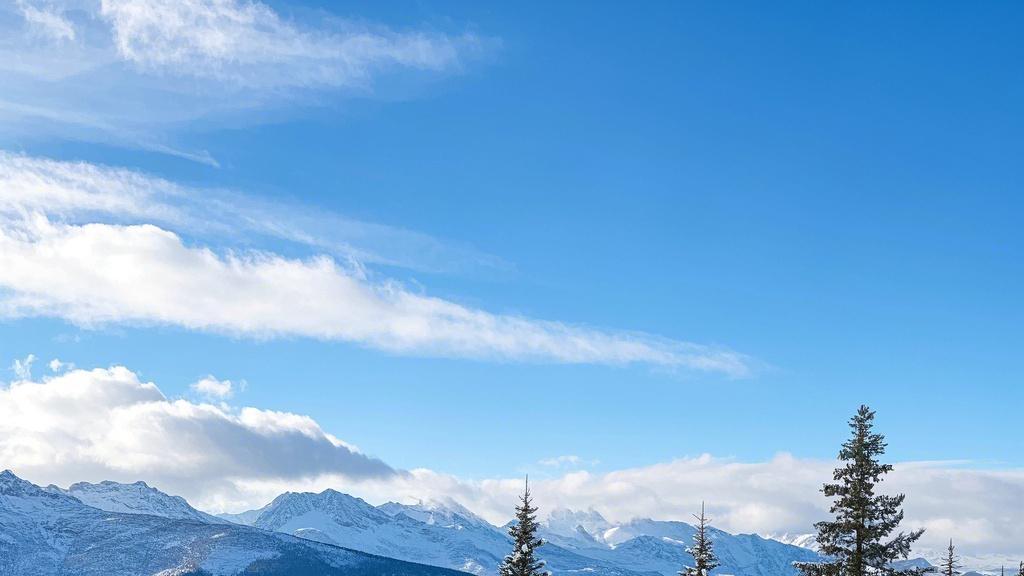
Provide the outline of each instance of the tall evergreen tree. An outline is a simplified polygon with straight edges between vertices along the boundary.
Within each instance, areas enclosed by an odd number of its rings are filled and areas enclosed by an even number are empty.
[[[1020,561],[1018,576],[1024,576],[1024,561],[1022,561],[1021,563]]]
[[[693,538],[693,545],[686,550],[694,558],[694,565],[685,567],[678,575],[682,576],[709,576],[711,571],[719,565],[718,560],[714,553],[712,543],[707,532],[709,520],[705,515],[703,502],[700,516],[693,515],[698,521],[697,530]]]
[[[509,529],[509,534],[513,540],[514,546],[512,553],[505,557],[499,569],[500,576],[546,576],[546,572],[542,571],[545,563],[535,557],[535,550],[544,543],[536,534],[538,527],[536,520],[537,508],[532,506],[527,477],[524,493],[520,498],[521,502],[516,508],[516,521]]]
[[[928,570],[920,568],[893,569],[892,564],[895,560],[906,559],[911,550],[911,546],[923,533],[923,529],[908,533],[900,532],[886,540],[897,528],[903,518],[902,504],[906,495],[889,496],[875,494],[875,487],[892,468],[890,464],[881,464],[878,459],[885,451],[887,445],[883,435],[872,432],[875,413],[863,404],[849,423],[852,433],[851,438],[843,444],[838,458],[845,464],[834,471],[834,483],[825,483],[823,493],[834,500],[830,510],[835,519],[815,524],[820,551],[826,557],[826,561],[815,563],[796,563],[797,568],[806,576],[917,576]]]
[[[947,556],[940,562],[940,573],[944,576],[957,576],[961,573],[957,569],[960,568],[959,559],[955,554],[955,548],[951,539],[947,551]]]

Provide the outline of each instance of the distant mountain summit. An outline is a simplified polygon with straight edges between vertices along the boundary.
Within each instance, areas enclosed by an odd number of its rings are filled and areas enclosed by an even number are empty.
[[[0,474],[0,574],[23,576],[231,576],[241,574],[259,574],[269,576],[457,576],[455,571],[384,558],[286,535],[238,525],[171,518],[149,514],[112,512],[86,505],[78,498],[53,489],[46,490],[5,471]]]
[[[789,544],[816,551],[818,551],[819,547],[815,533],[795,534],[783,533],[764,536],[768,538],[784,543]]]
[[[239,519],[252,526],[391,557],[467,571],[482,576],[494,576],[501,560],[512,548],[505,528],[495,527],[452,499],[406,504],[390,502],[377,507],[335,490],[318,493],[284,493],[262,509],[222,518]],[[547,543],[537,551],[555,576],[585,572],[594,576],[675,576],[682,567],[692,561],[687,551],[695,529],[687,523],[637,519],[622,523],[611,523],[595,510],[577,511],[556,508],[542,524],[540,534]],[[792,562],[817,560],[816,552],[752,535],[735,535],[712,529],[716,550],[722,560],[722,573],[758,576],[792,576],[796,574]]]
[[[620,523],[610,522],[594,510],[585,511],[555,510],[542,525],[541,534],[546,539],[575,552],[638,571],[658,573],[663,576],[675,576],[683,566],[691,564],[693,559],[685,550],[692,542],[696,528],[684,522],[635,519]],[[813,561],[819,558],[815,552],[754,535],[735,535],[712,528],[710,534],[716,554],[721,562],[720,572],[726,574],[740,574],[754,576],[783,576],[796,575],[793,561]]]
[[[217,518],[195,509],[180,497],[168,495],[142,482],[127,484],[108,482],[75,484],[65,490],[52,486],[44,490],[7,472],[0,475],[0,574],[33,576],[45,574],[216,575],[255,571],[264,574],[362,574],[373,565],[372,573],[420,576],[448,576],[441,568],[451,568],[484,576],[495,576],[500,562],[513,546],[504,528],[497,528],[451,498],[408,504],[390,502],[377,507],[335,489],[314,493],[283,493],[261,509]],[[553,576],[568,576],[584,573],[594,576],[672,576],[693,561],[686,551],[695,531],[688,523],[640,519],[612,523],[595,510],[579,511],[556,509],[541,523],[540,535],[547,541],[538,551]],[[710,535],[722,564],[720,573],[756,576],[795,576],[794,561],[813,561],[819,557],[815,551],[754,535],[735,535],[713,528]]]
[[[481,518],[454,500],[448,498],[443,500],[422,501],[411,505],[389,502],[377,507],[383,512],[393,517],[399,514],[403,514],[413,519],[432,525],[455,527],[460,526],[492,526],[485,520]]]
[[[85,504],[105,511],[135,514],[147,514],[174,519],[186,519],[214,523],[226,523],[227,521],[195,509],[182,497],[169,495],[141,481],[130,484],[126,484],[108,481],[97,483],[80,482],[72,485],[66,490],[50,485],[45,490],[59,492],[76,498]]]

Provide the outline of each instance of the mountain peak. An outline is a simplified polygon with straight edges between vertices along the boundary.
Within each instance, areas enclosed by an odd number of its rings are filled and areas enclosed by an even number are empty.
[[[43,491],[33,484],[15,475],[11,470],[7,469],[0,473],[0,494],[5,494],[10,495],[15,494],[19,495],[28,491]]]
[[[182,519],[206,522],[223,523],[224,521],[193,508],[184,498],[164,493],[142,481],[126,484],[108,480],[97,483],[81,482],[73,484],[63,493],[74,497],[89,506],[110,512],[117,512],[133,514],[144,514],[174,519]]]
[[[430,525],[451,526],[469,525],[490,527],[489,523],[450,497],[437,499],[421,500],[414,504],[403,504],[395,502],[389,502],[381,505],[377,508],[393,518],[401,514],[413,519]]]

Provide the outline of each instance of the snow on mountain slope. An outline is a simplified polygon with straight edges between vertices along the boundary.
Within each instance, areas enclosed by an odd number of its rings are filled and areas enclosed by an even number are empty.
[[[403,514],[413,519],[418,520],[427,524],[445,526],[481,526],[492,527],[489,523],[452,499],[448,498],[444,500],[433,500],[411,505],[407,505],[391,502],[378,506],[378,509],[393,517],[399,514]]]
[[[453,571],[373,556],[290,536],[242,526],[105,511],[84,504],[76,498],[57,491],[45,490],[6,471],[0,474],[0,574],[24,576],[189,576],[223,576],[250,573],[281,576],[367,576],[374,574],[413,576],[457,576]]]
[[[505,538],[491,527],[483,529],[470,523],[468,533],[461,524],[444,522],[432,524],[409,516],[402,511],[392,515],[357,498],[332,490],[327,490],[319,494],[303,493],[287,493],[280,496],[261,511],[254,523],[256,527],[304,536],[315,534],[318,540],[327,538],[343,546],[376,554],[479,573],[492,572],[508,547]],[[395,513],[394,506],[384,509]]]
[[[215,523],[226,523],[227,521],[205,513],[194,508],[184,499],[179,496],[172,496],[151,487],[141,481],[129,485],[110,481],[104,481],[96,484],[85,482],[75,483],[65,490],[52,485],[47,487],[47,491],[57,491],[74,497],[87,505],[107,511],[135,514],[147,514],[174,519],[187,519]]]
[[[816,551],[819,549],[815,533],[797,534],[781,533],[783,534],[774,534],[766,535],[763,537],[784,543]]]
[[[618,566],[629,567],[634,570],[659,573],[665,576],[675,576],[683,566],[692,564],[692,557],[685,551],[692,541],[696,528],[684,522],[638,519],[618,524],[610,523],[595,511],[577,512],[558,510],[542,524],[542,536],[574,551]],[[789,576],[797,573],[791,564],[795,561],[814,561],[819,557],[815,552],[752,535],[735,535],[712,528],[710,535],[721,564],[720,573],[759,576]]]
[[[324,542],[335,542],[345,547],[412,561],[453,568],[482,575],[493,575],[504,556],[511,551],[511,541],[505,533],[454,502],[435,502],[412,505],[389,503],[376,508],[357,498],[332,490],[327,490],[319,494],[305,493],[285,493],[259,511],[253,525],[259,528],[283,532]],[[639,576],[633,571],[550,544],[544,547],[542,556],[548,561],[548,568],[555,574],[584,571],[599,576]]]
[[[360,499],[332,490],[319,493],[285,493],[256,513],[255,526],[377,554],[472,572],[481,575],[494,575],[504,555],[510,552],[511,543],[505,530],[494,527],[454,501],[434,502],[406,505],[390,502],[376,508]],[[656,576],[673,576],[693,559],[684,551],[693,538],[694,528],[686,523],[639,519],[624,523],[611,523],[594,510],[582,511],[554,510],[542,524],[541,535],[547,543],[538,551],[552,573],[588,572],[596,576],[636,576],[640,573]],[[734,535],[713,529],[712,536],[723,565],[722,572],[755,576],[790,576],[796,573],[792,561],[814,561],[818,556],[812,551],[751,535]]]
[[[547,541],[572,548],[602,547],[607,545],[606,534],[610,529],[613,533],[615,527],[596,511],[574,511],[562,508],[553,510],[542,524],[541,533],[543,538]]]
[[[251,510],[236,514],[228,513],[222,513],[216,514],[216,517],[232,523],[249,526],[253,525],[256,519],[263,510],[263,508],[259,509]]]

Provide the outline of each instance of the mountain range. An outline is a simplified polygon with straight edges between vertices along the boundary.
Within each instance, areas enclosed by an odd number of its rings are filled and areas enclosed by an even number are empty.
[[[414,504],[388,503],[378,506],[332,489],[317,493],[284,493],[262,508],[238,514],[211,515],[197,510],[181,497],[168,495],[142,482],[127,484],[109,482],[72,484],[67,490],[52,485],[42,489],[7,472],[0,474],[0,574],[145,574],[170,575],[289,574],[361,574],[365,569],[381,575],[449,576],[452,569],[481,576],[496,576],[499,563],[512,546],[505,527],[496,527],[452,499]],[[674,576],[693,560],[686,551],[696,528],[683,522],[636,519],[622,523],[610,522],[596,511],[553,510],[541,524],[540,533],[545,542],[538,552],[554,576],[585,572],[592,576]],[[751,534],[736,535],[712,528],[710,535],[721,564],[716,575],[795,576],[793,562],[818,560],[816,551]]]
[[[457,576],[457,571],[400,561],[324,544],[281,533],[277,533],[231,523],[167,517],[136,507],[130,512],[102,510],[60,490],[42,488],[19,478],[9,471],[0,472],[0,576],[222,576],[248,574],[275,576]],[[166,502],[165,498],[151,493],[141,499],[120,494],[116,486],[107,483],[100,489],[89,493],[97,496],[91,503],[124,507],[127,502]],[[139,485],[118,485],[126,491],[139,491]]]

